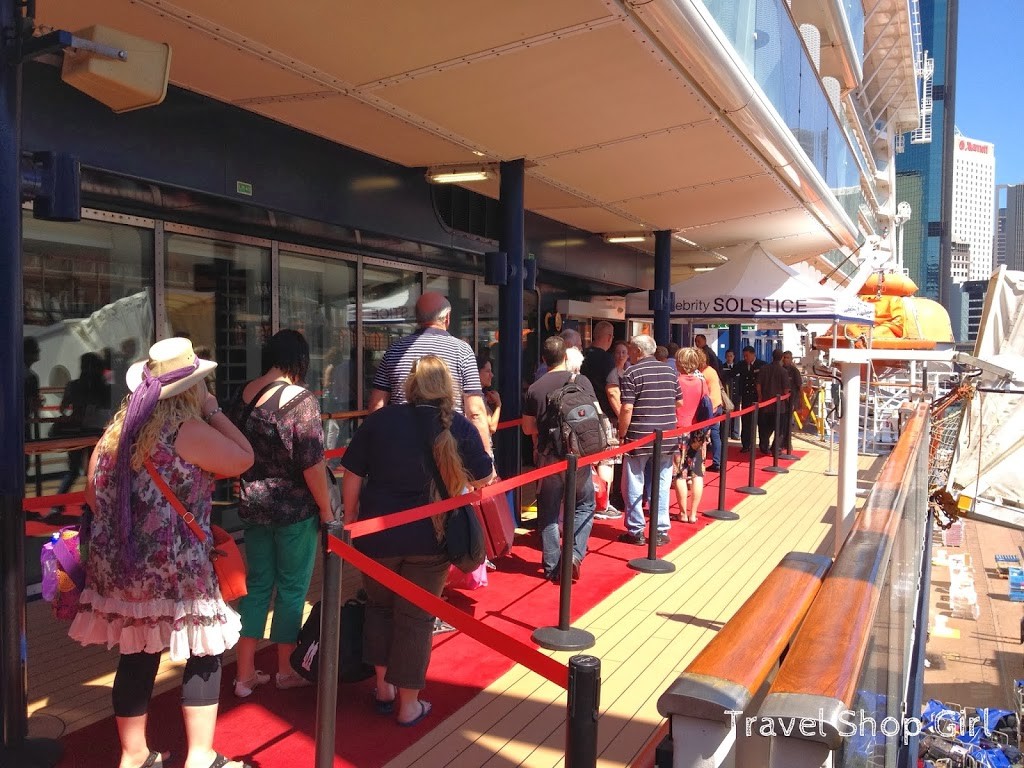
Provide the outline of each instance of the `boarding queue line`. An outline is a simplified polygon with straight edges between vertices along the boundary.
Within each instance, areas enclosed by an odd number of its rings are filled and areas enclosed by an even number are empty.
[[[406,599],[513,661],[526,667],[568,691],[566,723],[566,765],[596,766],[600,684],[600,659],[580,653],[563,664],[520,641],[506,635],[454,607],[377,563],[351,545],[351,540],[480,502],[561,472],[566,475],[564,509],[575,509],[576,483],[569,481],[579,469],[652,443],[657,454],[665,440],[676,440],[694,431],[719,425],[726,445],[733,418],[752,415],[751,448],[749,458],[749,486],[735,489],[745,493],[766,493],[754,484],[758,416],[761,409],[787,400],[788,394],[683,427],[656,431],[640,439],[581,458],[571,454],[562,461],[498,481],[468,493],[345,526],[339,520],[324,526],[320,665],[317,696],[316,768],[333,766],[336,722],[338,652],[340,641],[342,559]],[[558,625],[536,629],[533,640],[549,650],[586,650],[594,645],[593,635],[570,626],[572,538],[564,535]],[[629,561],[630,568],[647,573],[670,573],[675,565],[657,558],[656,514],[650,515],[647,557]],[[25,511],[43,510],[55,505],[84,504],[85,492],[74,493],[25,498],[22,506]],[[736,520],[740,517],[725,507],[728,461],[721,460],[718,509],[705,513],[718,519]],[[657,510],[661,492],[659,473],[653,473],[650,508]],[[779,466],[781,439],[776,439],[772,466],[762,470],[787,471]],[[97,440],[75,439],[59,441],[77,447],[91,447]],[[325,450],[325,460],[342,456],[346,448]],[[520,427],[522,418],[500,423],[499,429]],[[782,409],[776,408],[775,432],[778,436]],[[367,412],[346,412],[344,418],[362,418]]]
[[[600,688],[600,659],[589,655],[573,655],[566,666],[456,608],[366,556],[352,546],[352,540],[474,504],[559,473],[565,473],[564,510],[575,509],[576,473],[579,468],[622,455],[638,447],[653,443],[656,455],[665,440],[677,439],[694,431],[719,425],[726,436],[734,417],[752,414],[755,420],[749,463],[753,485],[757,416],[762,408],[785,401],[789,394],[673,430],[659,430],[638,440],[586,456],[569,455],[563,460],[453,497],[344,526],[339,520],[323,526],[323,576],[320,649],[321,662],[318,675],[315,768],[333,766],[338,688],[338,661],[341,629],[342,559],[410,602],[513,661],[567,690],[565,764],[573,768],[596,767]],[[570,627],[572,537],[562,536],[559,620],[557,627],[539,627],[532,636],[536,643],[551,650],[586,650],[596,642],[590,633]],[[637,558],[628,564],[636,570],[649,573],[670,573],[675,565],[657,559],[656,511],[660,495],[659,472],[652,476],[650,529],[647,558]],[[727,462],[722,462],[719,507],[723,507]],[[780,440],[776,438],[773,465],[778,470]],[[776,407],[776,435],[783,410]],[[518,422],[500,425],[504,427],[516,426]]]

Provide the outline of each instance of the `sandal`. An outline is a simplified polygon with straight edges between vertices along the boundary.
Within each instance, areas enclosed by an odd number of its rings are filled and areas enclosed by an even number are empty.
[[[421,700],[418,701],[421,709],[420,714],[411,720],[405,721],[397,720],[398,725],[404,727],[411,727],[416,725],[422,721],[432,710],[432,705],[428,702]]]
[[[241,698],[248,698],[258,686],[269,683],[270,679],[270,675],[259,670],[255,670],[253,676],[248,680],[243,681],[235,679],[234,684],[234,696]]]
[[[385,715],[393,713],[395,704],[395,698],[388,700],[380,699],[378,695],[378,689],[374,688],[373,697],[376,710],[378,714]]]
[[[141,768],[162,768],[167,760],[169,759],[169,753],[162,753],[155,750],[151,750],[145,762],[138,767]]]
[[[210,768],[223,768],[230,763],[235,762],[239,763],[244,768],[252,768],[249,764],[242,760],[234,758],[229,758],[217,752],[215,758],[209,767]]]

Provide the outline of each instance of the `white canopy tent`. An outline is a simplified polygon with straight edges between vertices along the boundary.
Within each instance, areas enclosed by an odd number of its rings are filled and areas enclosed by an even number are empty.
[[[673,285],[674,301],[671,311],[671,318],[695,321],[746,322],[766,321],[803,323],[835,320],[871,324],[875,318],[872,305],[855,297],[842,295],[813,281],[804,274],[780,261],[762,248],[759,243],[735,247],[724,252],[729,261],[712,271]],[[653,315],[648,302],[648,291],[626,295],[626,315],[633,317],[648,317]]]

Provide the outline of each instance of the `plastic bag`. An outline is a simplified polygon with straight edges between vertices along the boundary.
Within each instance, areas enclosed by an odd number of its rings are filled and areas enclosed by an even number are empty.
[[[454,588],[472,590],[488,586],[488,576],[486,562],[484,562],[474,570],[469,572],[463,572],[453,565],[449,568],[448,585]]]

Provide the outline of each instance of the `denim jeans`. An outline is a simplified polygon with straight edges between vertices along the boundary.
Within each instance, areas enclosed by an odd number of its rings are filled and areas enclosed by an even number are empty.
[[[538,486],[537,499],[538,528],[541,534],[542,554],[542,565],[545,575],[557,573],[561,557],[561,542],[558,526],[560,509],[564,499],[564,472],[541,479]],[[591,468],[587,466],[579,469],[577,473],[573,541],[573,556],[576,561],[581,562],[586,554],[589,537],[592,529],[596,504]],[[540,455],[537,460],[540,468],[561,460],[550,456]]]
[[[722,445],[721,436],[721,423],[715,423],[710,428],[710,439],[712,460],[715,465],[720,465]],[[723,414],[723,409],[721,406],[714,410],[714,418]]]
[[[637,456],[626,454],[623,458],[623,495],[626,502],[625,515],[626,530],[631,534],[643,534],[645,527],[645,520],[642,506],[645,471],[648,465],[659,472],[659,497],[657,501],[657,528],[659,533],[667,533],[670,527],[669,510],[669,496],[672,478],[673,455],[664,455],[657,457],[650,455]],[[654,499],[651,503],[653,515]]]

